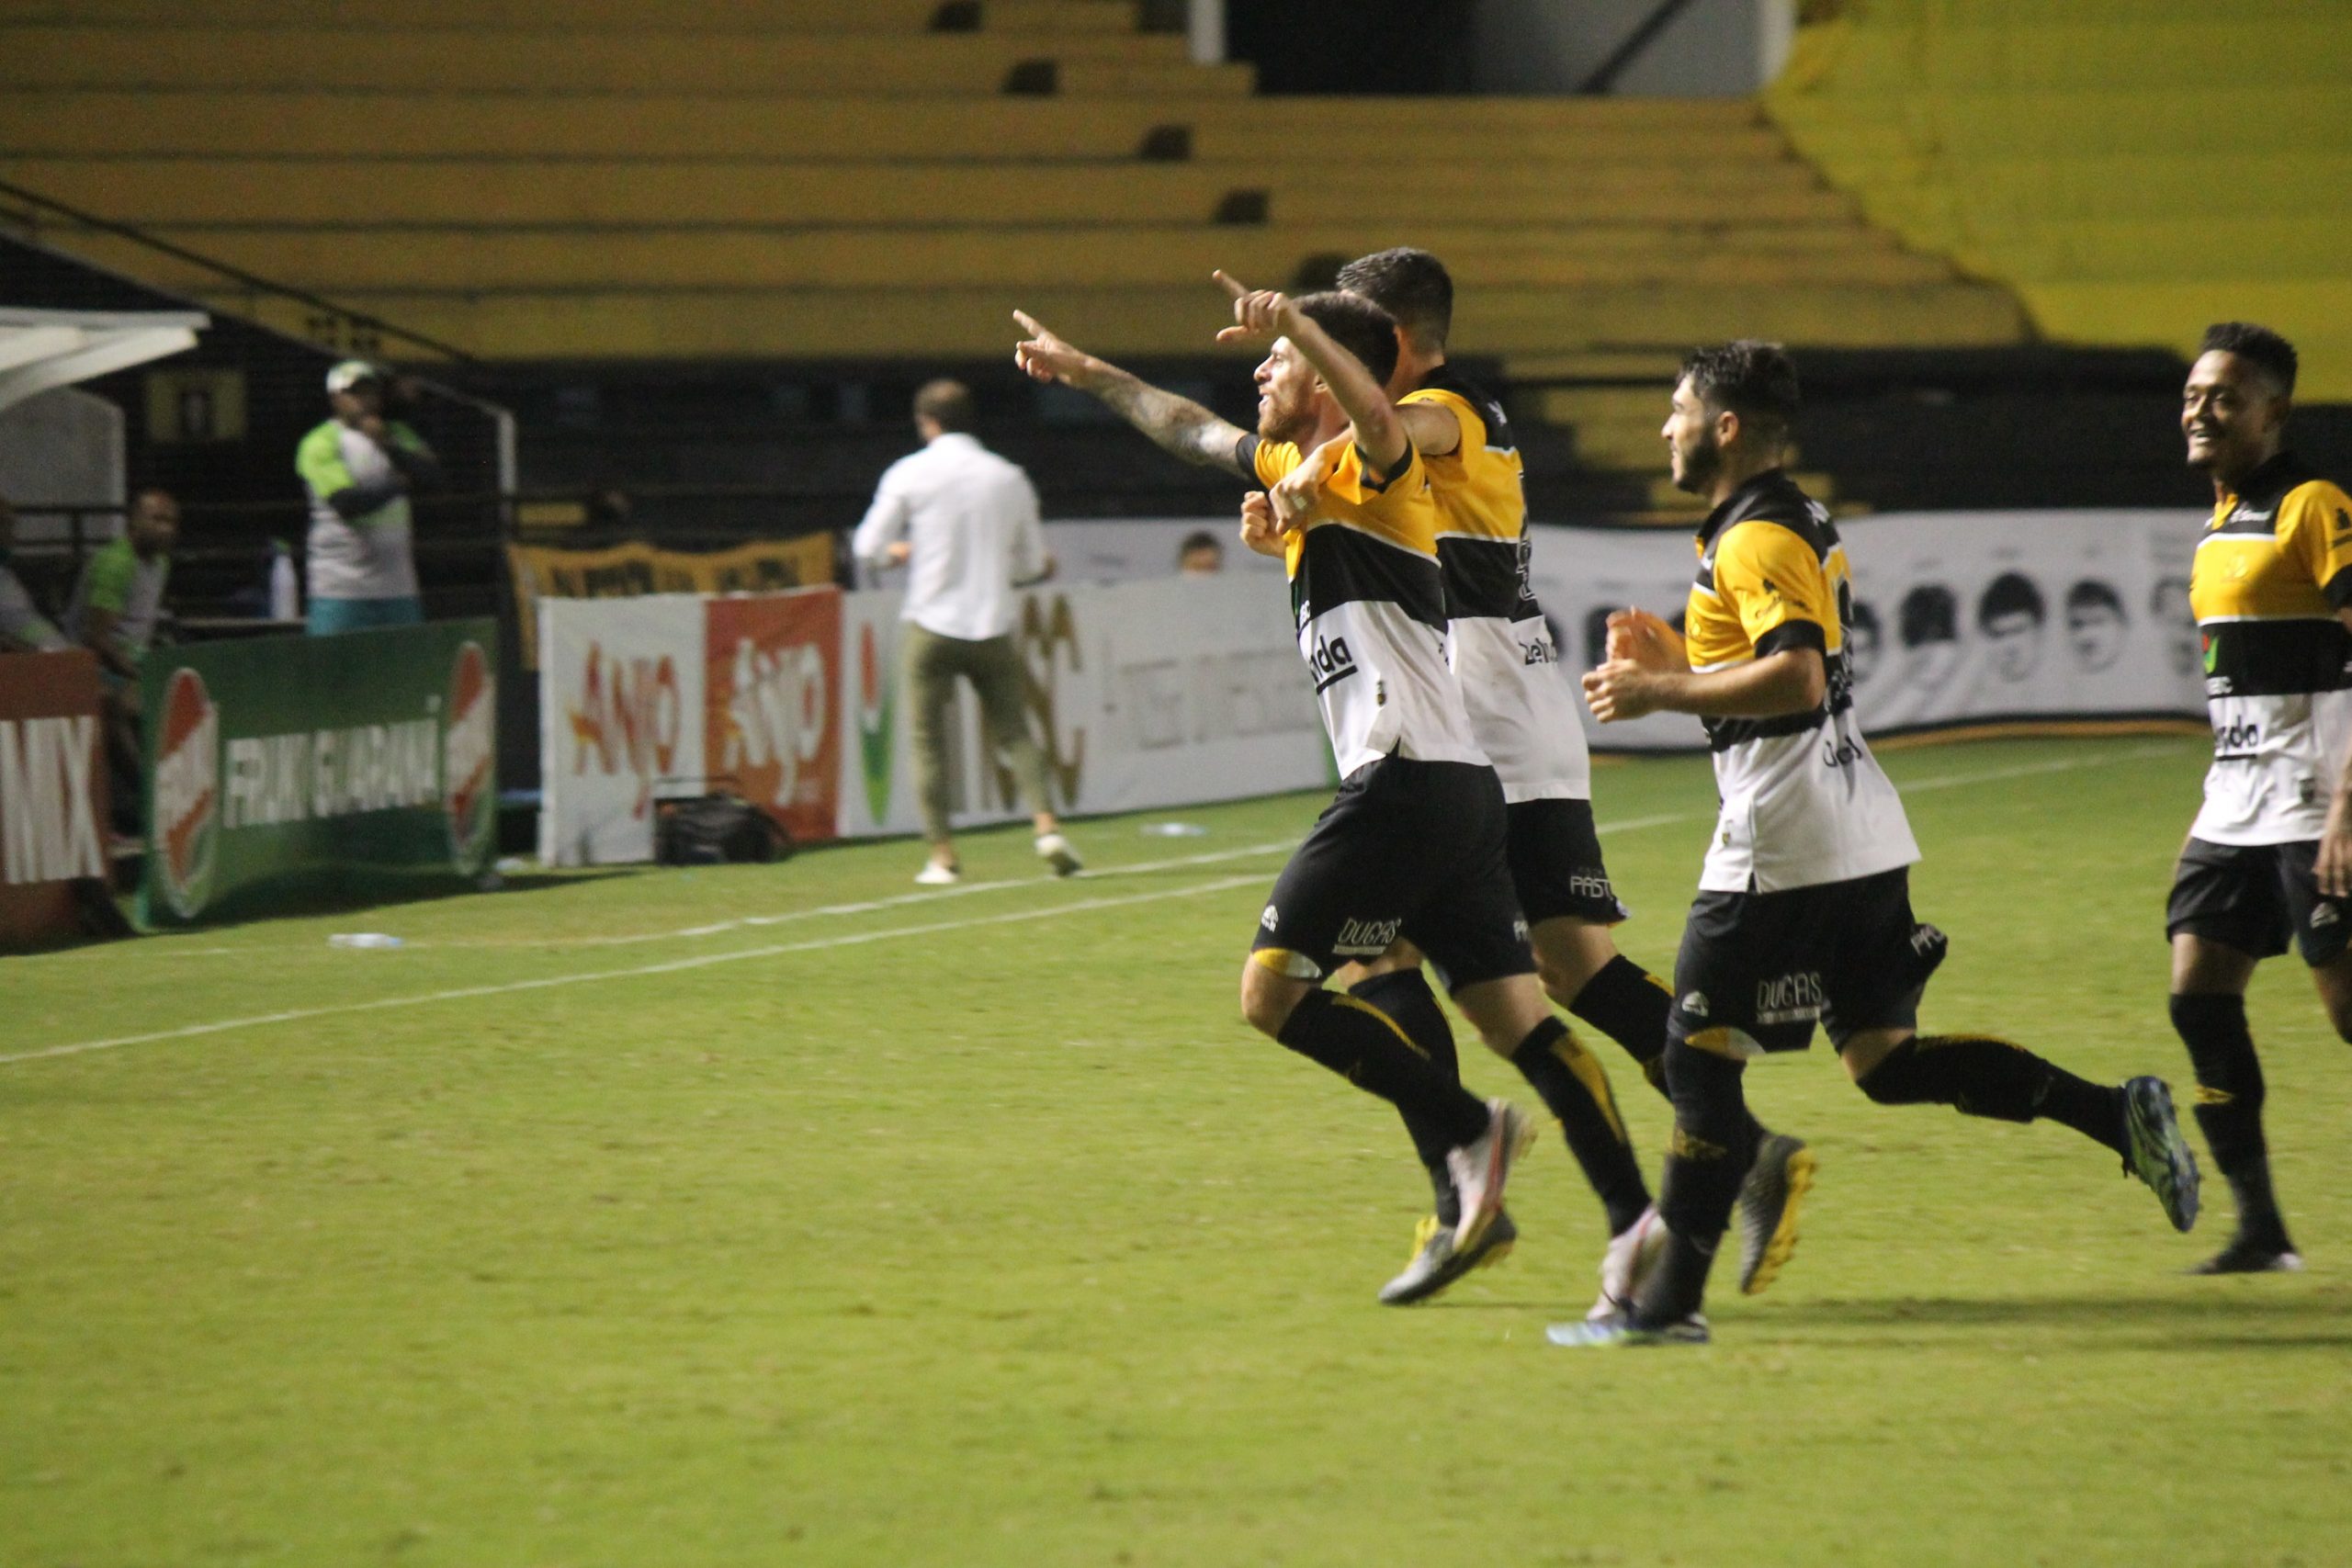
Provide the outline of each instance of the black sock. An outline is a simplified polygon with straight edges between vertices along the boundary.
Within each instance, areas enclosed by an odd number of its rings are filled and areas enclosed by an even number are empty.
[[[1421,969],[1418,967],[1372,976],[1349,987],[1350,995],[1378,1009],[1401,1028],[1407,1036],[1445,1076],[1459,1083],[1459,1065],[1454,1038],[1444,1014]],[[1447,1143],[1442,1126],[1419,1111],[1400,1106],[1398,1111],[1430,1179],[1439,1221],[1449,1225],[1460,1223],[1460,1205],[1446,1162]]]
[[[2269,1178],[2261,1111],[2267,1096],[2264,1077],[2245,1020],[2243,997],[2214,994],[2177,995],[2170,998],[2171,1020],[2188,1048],[2199,1086],[2194,1115],[2237,1201],[2239,1235],[2284,1251],[2290,1248]]]
[[[2041,1118],[2061,1122],[2123,1156],[2128,1146],[2121,1089],[2090,1083],[2014,1043],[1989,1037],[1965,1035],[1921,1036],[1898,1044],[1859,1084],[1865,1095],[1882,1104],[1939,1103],[1950,1105],[1966,1115],[2023,1122]]]
[[[1587,981],[1569,1005],[1569,1012],[1615,1041],[1644,1068],[1663,1059],[1671,999],[1670,988],[1663,980],[1621,955],[1615,956]]]
[[[1392,1019],[1368,1003],[1317,988],[1301,998],[1280,1031],[1279,1043],[1404,1110],[1424,1117],[1451,1147],[1471,1143],[1484,1134],[1490,1115],[1485,1104],[1463,1089],[1416,1050]]]
[[[1677,1111],[1657,1206],[1670,1234],[1664,1259],[1638,1296],[1632,1316],[1642,1326],[1657,1326],[1701,1309],[1706,1278],[1754,1153],[1753,1121],[1744,1103],[1743,1064],[1673,1041],[1665,1058]]]
[[[1611,1236],[1634,1224],[1649,1204],[1649,1194],[1601,1065],[1586,1050],[1561,1020],[1547,1017],[1512,1052],[1511,1060],[1562,1125],[1567,1145],[1603,1204]]]

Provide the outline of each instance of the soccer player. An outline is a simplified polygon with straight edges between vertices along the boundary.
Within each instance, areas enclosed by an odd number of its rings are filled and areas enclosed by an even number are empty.
[[[1532,1134],[1523,1117],[1499,1100],[1482,1106],[1378,1005],[1322,986],[1345,959],[1378,957],[1401,935],[1411,937],[1444,973],[1455,1001],[1491,1048],[1515,1060],[1548,1051],[1567,1031],[1546,1006],[1510,882],[1502,787],[1473,736],[1459,686],[1444,661],[1445,601],[1427,466],[1384,389],[1398,352],[1392,318],[1355,295],[1255,293],[1230,283],[1238,333],[1278,335],[1255,377],[1261,396],[1254,434],[1069,345],[1024,315],[1016,360],[1030,375],[1091,392],[1170,453],[1272,485],[1301,465],[1304,453],[1352,430],[1352,438],[1323,483],[1315,521],[1278,535],[1263,491],[1249,497],[1244,542],[1286,559],[1299,641],[1343,782],[1337,795],[1276,882],[1242,973],[1241,1010],[1261,1032],[1389,1100],[1408,1122],[1442,1142],[1461,1201],[1453,1250],[1473,1258],[1492,1247],[1508,1165]]]
[[[1557,1004],[1617,1041],[1652,1075],[1664,1056],[1670,997],[1666,983],[1617,953],[1610,931],[1627,913],[1610,883],[1590,807],[1590,762],[1574,694],[1530,581],[1522,463],[1503,408],[1447,360],[1454,285],[1440,259],[1423,249],[1396,248],[1359,258],[1340,269],[1338,286],[1376,302],[1396,319],[1400,354],[1388,388],[1428,469],[1441,518],[1438,549],[1448,593],[1449,660],[1461,683],[1474,734],[1498,771],[1508,804],[1508,858],[1544,989]],[[1595,1316],[1618,1311],[1661,1236],[1646,1184],[1601,1065],[1568,1032],[1540,1058],[1518,1064],[1532,1082],[1569,1074],[1587,1092],[1550,1095],[1575,1113],[1561,1117],[1566,1142],[1601,1201],[1610,1231]],[[1757,1165],[1742,1189],[1743,1292],[1767,1288],[1794,1246],[1797,1208],[1813,1178],[1814,1156],[1796,1138],[1758,1134]],[[1341,973],[1340,983],[1397,1019],[1435,1060],[1454,1063],[1453,1041],[1409,942]],[[1464,1272],[1448,1234],[1456,1209],[1441,1155],[1415,1130],[1437,1197],[1437,1214],[1422,1223],[1409,1265],[1380,1294],[1399,1305],[1434,1296]],[[1281,481],[1271,494],[1278,522],[1311,513],[1317,474],[1344,446],[1338,443]]]
[[[1919,857],[1898,795],[1871,753],[1853,714],[1843,638],[1850,595],[1846,558],[1826,511],[1799,490],[1781,468],[1799,400],[1795,371],[1777,344],[1743,342],[1697,351],[1684,363],[1665,430],[1675,483],[1713,504],[1697,536],[1698,567],[1682,637],[1653,614],[1624,611],[1611,623],[1611,658],[1583,679],[1589,706],[1604,723],[1665,711],[1702,716],[1713,749],[1721,807],[1677,962],[1666,1064],[1677,1119],[1663,1180],[1664,1255],[1620,1316],[1555,1325],[1550,1337],[1569,1345],[1704,1342],[1703,1290],[1754,1137],[1741,1084],[1747,1061],[1763,1053],[1805,1048],[1819,1021],[1862,1092],[1882,1104],[1942,1103],[1980,1118],[2057,1121],[2109,1149],[2156,1193],[2173,1224],[2187,1231],[2197,1212],[2198,1173],[2162,1080],[2142,1077],[2113,1088],[2092,1084],[2008,1042],[1974,1034],[1919,1035],[1916,1009],[1948,945],[1943,933],[1912,917],[1906,868]]]
[[[2199,1087],[2195,1114],[2237,1204],[2233,1239],[2197,1273],[2290,1271],[2302,1267],[2275,1201],[2261,1117],[2266,1084],[2245,1018],[2244,998],[2256,964],[2297,945],[2338,1036],[2352,1038],[2352,783],[2345,761],[2352,709],[2352,497],[2298,461],[2282,445],[2299,361],[2290,343],[2263,326],[2231,321],[2209,328],[2185,389],[2182,420],[2189,465],[2211,475],[2217,504],[2191,566],[2190,604],[2201,633],[2215,753],[2166,908],[2172,952],[2170,1016],[2188,1051]]]

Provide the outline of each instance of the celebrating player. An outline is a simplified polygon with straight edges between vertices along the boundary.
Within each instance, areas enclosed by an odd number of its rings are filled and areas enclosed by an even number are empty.
[[[1401,351],[1388,388],[1426,466],[1441,519],[1438,547],[1448,595],[1449,653],[1477,740],[1496,767],[1508,800],[1508,858],[1544,988],[1556,1003],[1618,1041],[1654,1076],[1664,1055],[1669,996],[1665,983],[1618,953],[1609,930],[1626,916],[1604,865],[1590,805],[1590,763],[1574,696],[1531,582],[1521,460],[1502,407],[1447,360],[1454,287],[1442,261],[1426,251],[1400,247],[1362,257],[1340,269],[1339,286],[1379,304],[1396,319]],[[1597,1317],[1617,1310],[1662,1237],[1645,1182],[1602,1066],[1567,1032],[1539,1058],[1517,1064],[1532,1081],[1567,1077],[1544,1097],[1559,1106],[1566,1142],[1601,1200],[1611,1239],[1603,1256]],[[1768,1286],[1794,1245],[1797,1207],[1813,1177],[1814,1157],[1799,1140],[1758,1133],[1757,1163],[1741,1191],[1742,1289],[1753,1294]],[[1341,975],[1350,990],[1388,1010],[1436,1060],[1454,1062],[1453,1041],[1408,942]],[[1380,1297],[1396,1305],[1430,1297],[1460,1276],[1465,1267],[1447,1234],[1455,1207],[1442,1163],[1417,1132],[1437,1195],[1437,1215],[1423,1222],[1414,1258]],[[1282,480],[1271,493],[1277,520],[1290,525],[1311,514],[1320,475],[1345,446],[1340,441]]]
[[[2237,1204],[2234,1236],[2198,1273],[2291,1271],[2302,1267],[2275,1201],[2262,1122],[2265,1081],[2247,1026],[2243,1000],[2256,964],[2297,944],[2338,1036],[2352,1040],[2352,783],[2344,761],[2352,715],[2352,499],[2282,448],[2299,361],[2290,344],[2265,327],[2234,321],[2209,328],[2186,387],[2182,417],[2189,464],[2211,476],[2217,505],[2191,566],[2190,602],[2201,633],[2215,753],[2167,907],[2172,948],[2170,1017],[2187,1045],[2199,1087],[2195,1114]]]
[[[1721,807],[1678,959],[1665,1064],[1677,1119],[1659,1205],[1668,1232],[1663,1255],[1623,1314],[1554,1326],[1550,1337],[1566,1345],[1704,1342],[1703,1288],[1755,1136],[1741,1083],[1747,1061],[1762,1053],[1804,1049],[1820,1021],[1861,1091],[1881,1104],[1942,1103],[1980,1118],[2058,1121],[2109,1148],[2154,1190],[2176,1228],[2188,1230],[2197,1213],[2198,1174],[2162,1080],[2143,1076],[2114,1088],[2094,1085],[2003,1039],[1917,1033],[1917,1006],[1948,947],[1943,933],[1912,917],[1906,868],[1919,857],[1899,797],[1871,752],[1853,715],[1843,630],[1851,613],[1846,558],[1830,518],[1781,468],[1799,399],[1794,369],[1777,344],[1745,342],[1698,351],[1684,363],[1665,430],[1675,483],[1713,503],[1698,534],[1698,572],[1688,602],[1686,638],[1652,614],[1627,610],[1611,617],[1610,659],[1584,678],[1589,705],[1604,723],[1665,711],[1701,716],[1712,745]]]
[[[1415,939],[1444,974],[1457,1004],[1490,1046],[1514,1060],[1549,1053],[1567,1030],[1546,1008],[1509,880],[1503,791],[1476,739],[1443,651],[1445,601],[1427,467],[1384,389],[1398,353],[1392,318],[1371,302],[1338,292],[1299,298],[1245,290],[1220,276],[1236,298],[1234,335],[1278,335],[1255,377],[1261,395],[1255,434],[1075,349],[1025,316],[1016,359],[1030,374],[1092,392],[1170,452],[1272,485],[1302,465],[1305,450],[1354,434],[1323,481],[1313,524],[1278,535],[1263,491],[1249,497],[1244,538],[1254,548],[1285,557],[1301,645],[1342,778],[1340,793],[1276,882],[1242,976],[1242,1011],[1261,1031],[1391,1100],[1412,1128],[1448,1152],[1462,1212],[1451,1233],[1453,1252],[1473,1259],[1497,1246],[1501,1179],[1530,1129],[1499,1100],[1485,1111],[1376,1004],[1322,986],[1344,960],[1377,957],[1401,935]]]

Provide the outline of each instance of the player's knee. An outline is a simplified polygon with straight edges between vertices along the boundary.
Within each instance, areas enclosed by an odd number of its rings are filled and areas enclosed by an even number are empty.
[[[1914,1045],[1907,1041],[1871,1061],[1848,1059],[1849,1071],[1865,1097],[1881,1105],[1917,1104],[1930,1100]]]

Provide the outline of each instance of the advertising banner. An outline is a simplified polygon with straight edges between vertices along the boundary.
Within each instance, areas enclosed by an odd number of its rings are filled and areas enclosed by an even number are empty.
[[[1893,513],[1843,520],[1838,525],[1851,570],[1854,598],[1851,640],[1858,714],[1868,735],[2018,722],[2176,718],[2201,721],[2205,715],[2199,642],[2188,602],[2188,572],[2204,519],[2198,513],[2160,511]],[[1534,528],[1531,574],[1561,647],[1565,676],[1574,681],[1601,658],[1610,611],[1636,604],[1680,624],[1696,561],[1692,534],[1680,530]],[[1691,749],[1704,744],[1696,719],[1665,715],[1601,728],[1585,715],[1588,734],[1596,749]]]
[[[61,652],[0,655],[0,951],[36,946],[71,935],[76,928],[73,882],[108,875],[105,829],[108,819],[100,681],[95,655],[79,649]]]
[[[495,622],[474,619],[318,637],[271,637],[155,650],[142,671],[148,847],[140,917],[147,926],[178,925],[281,912],[303,899],[398,893],[479,879],[495,852]]]
[[[522,668],[538,669],[537,605],[542,598],[627,598],[660,594],[712,594],[770,592],[831,583],[834,579],[834,536],[821,531],[783,540],[763,540],[716,552],[687,552],[636,542],[592,550],[514,544],[506,547],[524,642]]]
[[[842,595],[827,586],[785,593],[730,596],[656,595],[628,600],[541,600],[542,859],[561,865],[643,862],[653,858],[656,802],[727,790],[768,811],[801,843],[831,838],[838,817]]]
[[[1028,673],[1030,728],[1046,754],[1049,789],[1057,810],[1092,814],[1239,798],[1328,784],[1331,763],[1293,633],[1287,590],[1280,576],[1249,573],[1062,588],[1049,584],[1023,592],[1013,635]],[[899,683],[899,594],[880,592],[847,595],[843,627],[848,671],[841,798],[842,836],[915,832],[919,828],[906,700]],[[949,743],[951,808],[957,822],[1002,821],[1024,815],[1009,773],[984,752],[977,701],[960,687]]]

